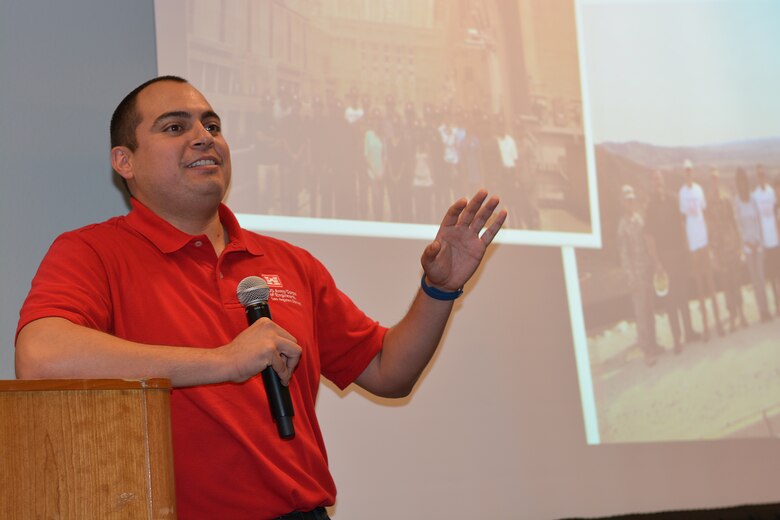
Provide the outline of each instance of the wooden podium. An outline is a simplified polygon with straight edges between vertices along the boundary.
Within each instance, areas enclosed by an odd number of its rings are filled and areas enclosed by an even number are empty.
[[[164,379],[136,380],[60,380],[0,381],[0,519],[176,519],[170,416],[170,382]]]

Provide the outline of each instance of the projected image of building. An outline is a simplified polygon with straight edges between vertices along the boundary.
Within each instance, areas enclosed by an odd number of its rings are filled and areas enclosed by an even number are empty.
[[[189,79],[220,107],[234,154],[234,182],[228,201],[239,212],[295,216],[436,224],[447,203],[482,185],[500,194],[510,210],[510,228],[577,233],[592,233],[583,128],[574,5],[572,0],[498,2],[494,0],[322,0],[222,2],[191,0],[186,4],[184,52]],[[374,169],[366,173],[368,126],[373,126]],[[340,120],[349,109],[357,119],[345,127]],[[347,157],[333,157],[335,147]],[[415,154],[427,156],[427,167]]]

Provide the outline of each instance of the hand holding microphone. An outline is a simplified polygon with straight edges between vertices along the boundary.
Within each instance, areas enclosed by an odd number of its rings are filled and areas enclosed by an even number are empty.
[[[272,415],[277,425],[277,429],[281,438],[285,439],[292,438],[295,434],[292,419],[294,412],[288,387],[283,385],[277,373],[271,365],[261,372]],[[248,322],[250,326],[260,319],[265,318],[272,319],[268,304],[269,292],[268,284],[262,278],[255,276],[250,276],[240,282],[237,289],[237,297],[245,309]]]

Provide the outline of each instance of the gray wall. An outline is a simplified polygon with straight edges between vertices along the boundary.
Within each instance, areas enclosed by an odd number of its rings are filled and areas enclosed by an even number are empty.
[[[18,313],[38,263],[55,236],[64,231],[126,211],[122,195],[113,182],[108,158],[109,148],[108,125],[112,109],[125,94],[144,78],[155,76],[156,64],[153,2],[149,0],[70,0],[66,2],[34,0],[3,0],[0,7],[0,122],[0,253],[0,278],[2,285],[0,304],[0,378],[13,378],[13,342]]]

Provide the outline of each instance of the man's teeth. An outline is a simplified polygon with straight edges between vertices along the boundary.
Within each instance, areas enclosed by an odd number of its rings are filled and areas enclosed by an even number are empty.
[[[205,160],[200,160],[195,162],[188,166],[189,167],[191,168],[196,167],[210,165],[216,165],[216,161],[204,159]]]

